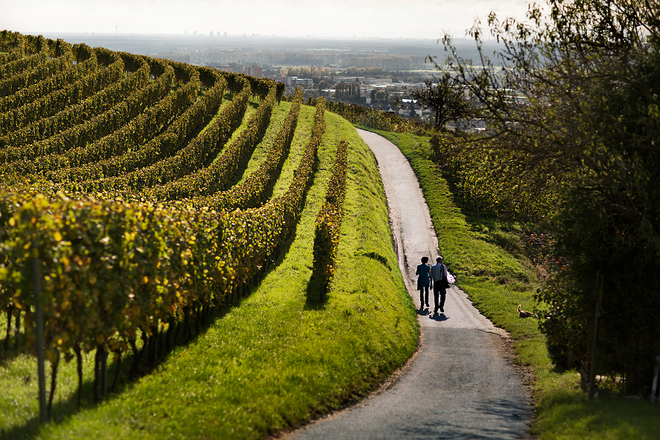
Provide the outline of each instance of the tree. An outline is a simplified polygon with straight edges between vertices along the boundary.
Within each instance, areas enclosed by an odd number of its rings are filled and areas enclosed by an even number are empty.
[[[464,97],[463,87],[447,73],[435,78],[425,80],[425,87],[422,89],[415,89],[410,95],[421,104],[425,108],[430,108],[434,113],[434,126],[437,128],[444,126],[447,122],[461,118],[468,114],[468,104]]]
[[[351,85],[351,96],[354,96],[358,98],[360,97],[361,87],[361,85],[358,79],[356,77],[356,81],[352,84]]]
[[[335,91],[335,98],[340,99],[342,99],[348,96],[348,94],[346,91],[346,85],[343,81],[338,83],[334,85]]]
[[[379,90],[377,91],[376,91],[374,96],[376,101],[382,101],[380,102],[386,101],[388,97],[387,92],[388,91],[383,90]]]
[[[318,87],[319,92],[325,89],[328,89],[332,87],[333,83],[329,81],[330,80],[324,78],[318,82]]]
[[[480,51],[483,69],[457,57],[449,37],[443,40],[453,54],[448,60],[459,82],[478,100],[498,142],[488,148],[506,148],[507,162],[491,165],[516,169],[527,185],[537,191],[556,191],[559,197],[555,212],[545,223],[553,238],[548,280],[537,298],[548,308],[541,321],[553,362],[562,367],[579,366],[585,384],[594,373],[623,379],[622,387],[632,393],[649,386],[653,377],[654,357],[660,353],[660,3],[656,0],[638,2],[626,0],[548,0],[548,14],[533,4],[529,11],[530,26],[509,18],[500,22],[495,14],[488,16],[492,35],[505,44],[499,55],[499,67],[481,52],[482,32],[477,26],[471,30]]]

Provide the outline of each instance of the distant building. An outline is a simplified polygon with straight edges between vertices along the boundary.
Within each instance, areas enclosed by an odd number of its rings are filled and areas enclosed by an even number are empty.
[[[485,131],[487,127],[485,120],[476,118],[471,119],[462,119],[455,121],[453,125],[457,129],[465,131],[471,133],[477,133]]]
[[[233,73],[233,67],[229,65],[223,65],[219,66],[214,66],[214,68],[220,71],[226,72]]]
[[[274,75],[270,78],[273,80],[277,82],[281,82],[287,84],[287,77],[283,76],[278,76]]]
[[[257,78],[263,78],[263,75],[262,68],[258,66],[247,66],[249,67],[245,67],[245,72],[243,72],[247,75],[253,76]]]
[[[290,84],[287,84],[294,87],[313,87],[313,79],[309,78],[300,78],[293,76],[294,77],[290,77]]]

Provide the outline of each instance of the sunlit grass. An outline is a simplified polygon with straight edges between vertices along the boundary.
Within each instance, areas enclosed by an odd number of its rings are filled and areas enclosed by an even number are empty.
[[[259,167],[262,162],[266,159],[269,151],[278,133],[282,127],[285,119],[291,107],[291,102],[282,101],[279,105],[275,105],[272,112],[270,123],[262,140],[256,147],[251,157],[240,181],[241,182]]]
[[[301,106],[295,133],[291,143],[290,152],[283,164],[281,173],[274,186],[273,191],[273,197],[277,197],[286,192],[293,179],[294,170],[298,167],[299,162],[305,150],[308,141],[311,136],[315,108],[310,106],[305,105]]]

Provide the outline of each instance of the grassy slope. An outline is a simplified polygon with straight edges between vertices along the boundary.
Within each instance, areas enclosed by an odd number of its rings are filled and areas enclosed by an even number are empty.
[[[450,270],[457,274],[457,284],[466,291],[477,308],[497,325],[511,333],[520,363],[532,368],[537,378],[534,389],[537,406],[537,415],[532,432],[541,439],[660,439],[660,406],[646,401],[633,401],[622,399],[600,398],[590,402],[579,388],[579,376],[574,372],[559,372],[554,369],[548,357],[544,338],[533,319],[520,319],[515,308],[518,303],[531,310],[535,304],[533,297],[535,275],[529,264],[519,252],[521,245],[516,237],[516,225],[477,217],[461,212],[447,183],[435,165],[429,159],[428,137],[378,132],[397,144],[410,162],[419,178],[430,208],[440,247],[448,262]],[[512,253],[520,256],[515,259]]]
[[[108,438],[261,438],[336,408],[372,390],[396,368],[404,363],[416,349],[419,330],[412,301],[405,291],[390,239],[388,217],[384,194],[374,159],[351,125],[335,115],[327,113],[328,128],[321,151],[318,172],[294,240],[285,256],[251,295],[218,319],[190,345],[175,348],[153,374],[145,376],[97,406],[86,404],[81,411],[76,411],[73,396],[75,389],[74,363],[68,363],[59,382],[55,413],[57,421],[39,429],[36,422],[34,360],[20,355],[0,365],[0,387],[11,390],[0,397],[0,438],[45,438]],[[337,143],[341,138],[350,141],[349,178],[340,249],[341,264],[327,302],[321,307],[306,303],[306,288],[311,273],[313,233],[316,214],[322,203]],[[85,366],[88,392],[92,357],[88,357]],[[295,161],[300,158],[301,149],[293,149],[292,154]],[[385,257],[387,265],[365,255]]]
[[[313,124],[313,119],[315,112],[315,108],[310,106],[304,105],[300,110],[296,130],[292,140],[289,154],[282,166],[280,176],[274,186],[273,190],[272,197],[279,197],[287,191],[293,179],[293,173],[299,164],[300,158],[303,154],[305,150],[310,137]],[[328,150],[328,154],[324,155],[323,160],[333,153]]]

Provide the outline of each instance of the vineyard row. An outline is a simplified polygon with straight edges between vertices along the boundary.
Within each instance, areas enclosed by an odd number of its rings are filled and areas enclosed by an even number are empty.
[[[320,284],[318,292],[320,301],[324,298],[336,270],[338,262],[338,251],[346,187],[346,179],[348,164],[348,143],[342,140],[338,145],[333,171],[326,192],[326,199],[318,213],[315,225],[315,236],[313,256],[314,260],[312,277]]]

